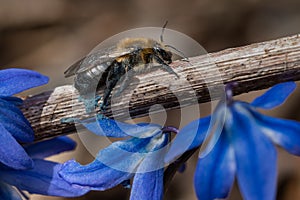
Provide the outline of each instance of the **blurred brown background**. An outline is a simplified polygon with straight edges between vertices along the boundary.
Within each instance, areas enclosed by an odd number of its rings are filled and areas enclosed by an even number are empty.
[[[113,35],[122,31],[137,27],[150,26],[161,27],[165,21],[169,20],[168,28],[183,32],[196,40],[209,52],[217,51],[223,49],[281,37],[294,34],[300,32],[300,1],[296,0],[213,0],[192,0],[188,1],[172,0],[130,0],[124,1],[112,0],[108,1],[87,0],[83,1],[75,0],[0,0],[0,68],[19,67],[33,69],[50,76],[51,80],[50,84],[39,89],[46,90],[66,83],[71,81],[63,79],[63,73],[66,68],[78,59],[86,54],[100,42]],[[300,159],[290,155],[283,151],[279,150],[279,189],[278,199],[300,199]],[[175,200],[188,199],[195,199],[192,183],[194,166],[196,162],[196,158],[190,161],[186,172],[176,176],[166,198]],[[267,114],[293,119],[300,119],[298,109],[299,90],[293,94],[286,104]],[[100,199],[111,200],[128,198],[129,192],[122,187],[104,192],[92,192],[84,197],[75,199]],[[84,163],[90,162],[93,158],[85,159],[88,155],[83,146],[79,145],[77,153],[65,154],[59,159],[68,159],[74,157]],[[242,95],[241,98],[247,100],[251,99],[260,92]],[[61,199],[54,197],[42,197],[38,195],[33,195],[33,199],[43,199],[56,200]],[[232,194],[230,199],[241,199],[235,189]]]

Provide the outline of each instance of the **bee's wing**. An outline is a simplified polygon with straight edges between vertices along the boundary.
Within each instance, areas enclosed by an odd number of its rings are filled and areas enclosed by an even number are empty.
[[[66,78],[69,77],[70,77],[76,74],[81,66],[81,65],[83,61],[86,57],[83,57],[83,58],[79,60],[70,66],[64,73],[64,74]]]
[[[88,70],[97,65],[100,65],[104,63],[110,63],[112,62],[118,57],[131,53],[132,49],[125,49],[121,50],[114,48],[113,50],[112,48],[107,50],[94,52],[84,57],[73,64],[64,72],[64,74],[66,78],[77,74]],[[106,64],[105,66],[110,66]]]

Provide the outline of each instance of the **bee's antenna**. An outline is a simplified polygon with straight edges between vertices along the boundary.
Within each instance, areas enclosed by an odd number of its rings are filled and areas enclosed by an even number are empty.
[[[160,36],[160,40],[163,44],[163,35],[166,27],[168,23],[168,21],[166,21],[162,28],[162,31]]]
[[[180,56],[182,56],[187,62],[189,60],[187,56],[185,56],[185,54],[181,51],[176,48],[176,47],[169,45],[165,45],[165,47],[171,48],[177,52],[177,54],[178,52]]]

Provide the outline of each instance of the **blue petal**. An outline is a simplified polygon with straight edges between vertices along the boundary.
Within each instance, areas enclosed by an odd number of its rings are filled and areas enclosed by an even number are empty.
[[[139,173],[149,172],[154,171],[161,169],[165,167],[164,158],[168,149],[169,148],[165,148],[168,143],[169,139],[169,134],[162,134],[152,138],[149,143],[143,148],[146,150],[142,151],[146,153],[144,153],[142,162],[140,163],[136,172]]]
[[[73,160],[72,160],[65,163],[59,173],[61,177],[72,184],[80,185],[83,186],[87,186],[91,189],[98,190],[105,190],[116,186],[124,181],[129,179],[133,177],[134,174],[116,170],[110,167],[105,165],[97,160],[96,160],[89,164],[84,166],[80,164]]]
[[[286,99],[294,90],[296,88],[296,84],[293,82],[284,82],[286,83],[281,83],[274,86],[262,95],[256,98],[251,104],[252,106],[264,109],[271,109],[282,104]]]
[[[147,199],[160,200],[163,198],[163,185],[164,165],[164,161],[163,159],[167,149],[163,147],[168,143],[169,139],[169,134],[163,134],[152,138],[150,144],[155,140],[155,143],[147,147],[152,152],[146,153],[145,157],[139,166],[136,174],[135,174],[131,192],[130,199],[133,200]]]
[[[11,186],[2,182],[0,182],[0,199],[5,200],[22,200],[22,198],[16,190]]]
[[[33,167],[33,163],[32,161],[25,151],[21,146],[11,135],[3,126],[4,125],[0,124],[0,162],[6,165],[15,169],[26,169],[31,168]]]
[[[21,170],[5,169],[1,169],[0,172],[1,180],[7,183],[15,186],[19,189],[28,191],[30,193],[55,196],[71,197],[80,196],[86,193],[89,189],[78,186],[74,186],[64,180],[58,175],[58,171],[60,170],[61,166],[60,164],[49,161],[41,160],[34,160],[35,167],[30,170]]]
[[[23,115],[23,114],[18,107],[14,104],[10,102],[4,100],[0,98],[0,122],[8,132],[10,132],[18,141],[23,142],[29,142],[33,141],[34,137],[34,133],[29,122],[27,120]]]
[[[240,189],[244,199],[258,199],[271,200],[275,199],[276,189],[276,180],[277,172],[276,159],[276,149],[270,140],[261,131],[254,118],[244,105],[240,103],[235,103],[231,110],[232,114],[230,118],[227,122],[226,127],[232,139],[232,143],[234,148],[237,168],[237,178]]]
[[[7,102],[16,106],[18,106],[22,105],[23,101],[23,100],[17,97],[11,96],[0,96],[0,100],[1,98],[2,100]]]
[[[164,170],[163,168],[158,170],[150,172],[142,173],[137,173],[134,177],[131,193],[130,198],[130,200],[141,200],[145,199],[158,200],[162,200],[163,198],[163,176]]]
[[[43,158],[58,154],[62,152],[69,151],[75,149],[76,145],[76,143],[71,139],[65,136],[61,136],[56,138],[40,142],[26,146],[25,149],[28,154],[32,158],[36,158],[43,159]]]
[[[93,118],[86,120],[80,121],[87,129],[97,135],[101,136],[114,137],[118,137],[118,138],[131,136],[143,138],[144,137],[150,137],[160,132],[161,126],[154,124],[142,124],[138,125],[134,124],[130,124],[116,121],[111,119],[97,119]]]
[[[267,116],[254,111],[252,111],[253,114],[263,133],[265,133],[273,142],[287,150],[289,153],[294,154],[300,156],[300,123],[295,121],[289,120],[280,119]]]
[[[140,164],[141,171],[149,170],[149,168],[163,168],[159,166],[164,166],[162,160],[163,156],[159,153],[152,155],[151,152],[157,150],[165,144],[167,140],[166,136],[162,134],[161,138],[146,138],[144,139],[134,138],[127,140],[115,142],[106,148],[102,149],[98,154],[95,160],[90,164],[83,166],[74,161],[69,161],[65,163],[60,172],[61,176],[70,183],[89,187],[96,190],[105,190],[113,187],[128,179],[132,178],[138,167]],[[161,156],[160,162],[151,163],[149,162],[154,160],[150,158],[158,159],[154,156]],[[147,157],[150,153],[151,157]]]
[[[165,157],[165,162],[168,163],[172,162],[174,160],[180,156],[185,152],[192,149],[199,147],[202,143],[205,137],[208,130],[211,118],[209,115],[208,117],[202,118],[194,121],[190,123],[186,126],[182,128],[173,141],[170,149]]]
[[[88,186],[93,189],[98,190],[105,190],[113,187],[131,178],[136,170],[138,165],[142,160],[144,156],[143,152],[144,152],[147,145],[151,140],[149,139],[143,139],[134,138],[122,141],[114,142],[109,146],[101,150],[98,154],[96,159],[91,163],[87,165],[83,166],[73,160],[66,162],[63,166],[60,174],[64,179],[73,184]]]
[[[0,89],[0,96],[11,96],[15,94],[19,93],[25,90],[35,87],[48,83],[49,78],[37,72],[30,70],[21,69],[17,69],[11,68],[12,69],[0,70],[0,84],[1,82]]]
[[[198,164],[197,164],[194,183],[196,192],[198,199],[205,200],[209,200],[222,198],[222,199],[227,197],[230,191],[233,184],[236,169],[233,149],[230,145],[226,133],[221,133],[220,137],[218,141],[213,148],[205,157],[199,158]]]
[[[211,114],[211,119],[210,126],[208,130],[205,138],[201,146],[200,151],[200,156],[198,157],[203,157],[207,155],[217,143],[221,134],[223,130],[226,119],[226,115],[228,111],[227,105],[225,101],[221,100],[218,104],[214,112],[212,116]]]

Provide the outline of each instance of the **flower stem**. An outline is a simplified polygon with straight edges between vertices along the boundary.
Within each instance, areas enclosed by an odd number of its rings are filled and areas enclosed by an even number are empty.
[[[168,187],[169,187],[172,180],[174,176],[178,170],[198,149],[199,148],[194,148],[196,149],[192,149],[186,152],[180,157],[175,161],[168,166],[164,172],[164,191],[166,194]]]

